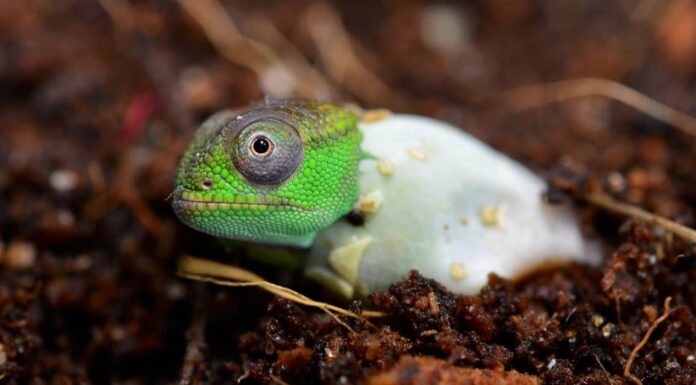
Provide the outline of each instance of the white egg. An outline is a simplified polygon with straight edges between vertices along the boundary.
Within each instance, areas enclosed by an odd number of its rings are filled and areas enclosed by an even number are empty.
[[[364,226],[355,226],[342,219],[319,233],[310,252],[305,273],[348,297],[382,290],[405,277],[410,270],[415,269],[425,276],[436,280],[454,292],[465,294],[476,293],[486,282],[490,272],[512,279],[541,266],[571,261],[596,264],[599,255],[583,237],[572,209],[568,207],[549,206],[541,200],[546,187],[545,182],[518,163],[458,129],[437,120],[418,116],[395,114],[375,122],[360,122],[360,128],[364,134],[362,148],[377,159],[363,160],[360,165],[361,200],[355,205],[367,214]]]

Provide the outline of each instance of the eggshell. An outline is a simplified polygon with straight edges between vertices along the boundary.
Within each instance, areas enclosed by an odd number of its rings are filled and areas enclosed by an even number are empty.
[[[307,276],[316,277],[326,283],[328,276],[340,282],[330,285],[347,297],[386,289],[391,284],[405,277],[410,270],[415,269],[425,276],[438,281],[454,292],[468,294],[477,292],[486,282],[490,271],[510,279],[544,265],[575,261],[585,263],[597,263],[598,255],[583,237],[572,209],[568,207],[549,206],[541,200],[546,187],[544,181],[520,164],[453,126],[433,119],[409,115],[394,114],[381,120],[359,123],[365,137],[361,148],[375,158],[362,161],[360,165],[360,181],[361,199],[358,204],[368,208],[364,226],[355,226],[342,219],[318,234],[310,253],[306,267]]]

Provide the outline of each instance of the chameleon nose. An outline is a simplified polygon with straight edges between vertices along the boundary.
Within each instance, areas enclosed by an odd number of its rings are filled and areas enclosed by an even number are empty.
[[[181,195],[184,191],[199,192],[204,192],[209,190],[214,186],[213,180],[209,177],[204,176],[194,179],[189,182],[182,185],[177,186],[177,189],[181,189]]]
[[[213,185],[213,183],[212,179],[206,177],[200,182],[200,186],[202,190],[206,191],[210,189]]]

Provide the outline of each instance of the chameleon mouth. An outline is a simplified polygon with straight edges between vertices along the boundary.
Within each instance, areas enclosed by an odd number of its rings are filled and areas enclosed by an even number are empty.
[[[247,208],[253,209],[262,207],[279,208],[285,208],[304,211],[312,211],[302,207],[286,203],[261,201],[257,202],[223,202],[206,200],[190,196],[190,192],[179,186],[174,191],[167,200],[170,200],[175,213],[193,212],[198,211],[228,209],[235,210]]]

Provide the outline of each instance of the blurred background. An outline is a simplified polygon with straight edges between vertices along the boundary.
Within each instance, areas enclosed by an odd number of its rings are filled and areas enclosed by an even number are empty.
[[[586,95],[615,93],[617,83],[581,79],[596,78],[622,83],[683,113],[696,115],[696,2],[687,0],[491,1],[378,1],[68,0],[62,1],[2,0],[0,12],[0,383],[171,383],[180,378],[194,306],[193,285],[174,276],[177,257],[186,252],[209,257],[223,252],[209,238],[184,228],[175,219],[167,203],[178,159],[198,123],[215,111],[271,98],[302,97],[428,115],[453,123],[545,175],[560,164],[573,164],[598,180],[617,196],[654,212],[692,225],[696,196],[696,156],[688,116],[670,124],[607,97]],[[239,336],[258,323],[270,298],[247,289],[208,296],[211,308],[207,332],[213,341],[205,365],[220,378],[240,376]],[[552,92],[543,84],[575,79]],[[266,301],[250,301],[247,296],[262,296]]]

